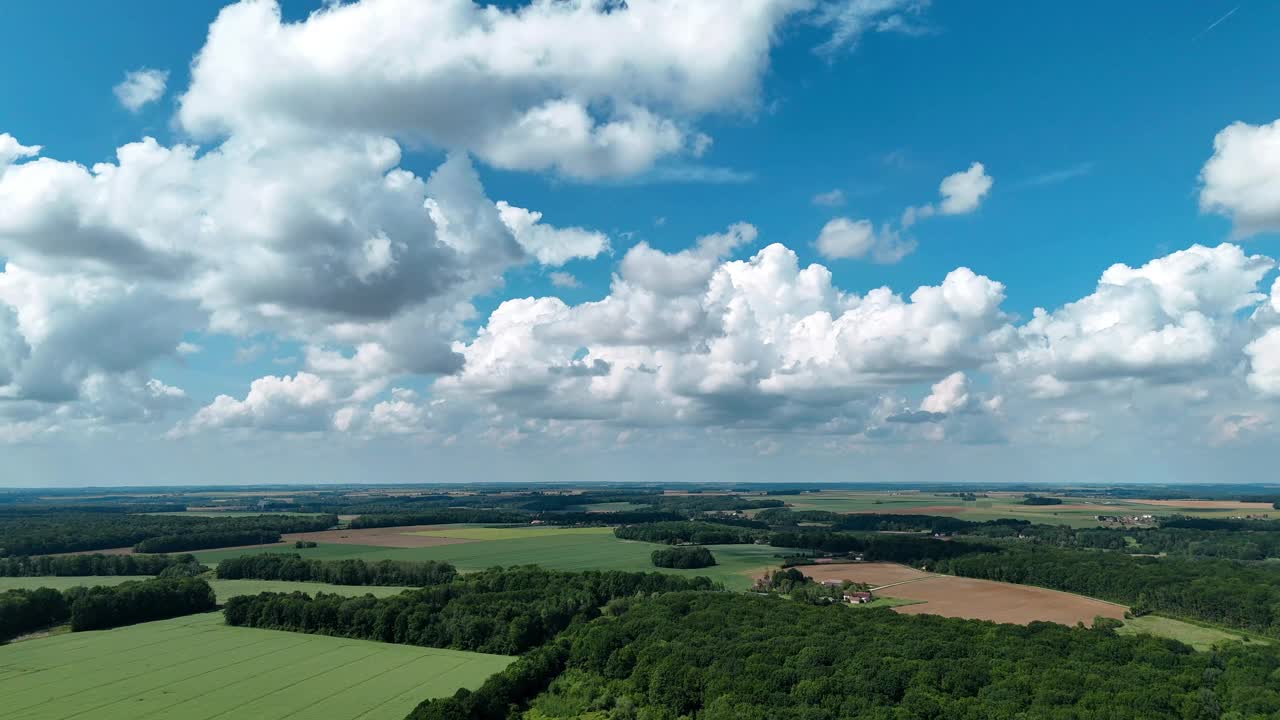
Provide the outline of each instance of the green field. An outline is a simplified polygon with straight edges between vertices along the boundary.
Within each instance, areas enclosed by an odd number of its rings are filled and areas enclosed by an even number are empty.
[[[316,548],[295,550],[288,543],[260,548],[195,552],[201,562],[215,563],[227,558],[262,552],[296,552],[305,557],[324,559],[357,558],[367,560],[437,560],[450,562],[463,572],[471,572],[491,567],[533,564],[560,570],[601,570],[658,571],[689,576],[706,576],[723,583],[729,589],[744,589],[750,586],[754,576],[771,567],[779,567],[784,550],[767,546],[747,545],[710,546],[720,565],[694,570],[661,569],[653,567],[650,558],[653,551],[665,546],[643,542],[618,540],[608,528],[586,528],[568,532],[550,532],[540,528],[485,529],[502,536],[510,530],[520,533],[509,539],[496,539],[420,548],[391,548],[357,545],[321,544]]]
[[[418,536],[467,539],[483,541],[538,538],[562,535],[587,536],[599,536],[606,535],[612,537],[613,533],[611,528],[601,527],[518,526],[508,527],[462,527],[437,530],[416,531],[407,534]]]
[[[385,586],[348,586],[317,583],[258,580],[210,580],[209,584],[213,587],[220,603],[239,595],[253,595],[263,592],[290,592],[301,591],[311,594],[321,592],[352,596],[371,594],[380,597],[397,594],[409,588]],[[79,577],[0,577],[0,591],[15,589],[31,589],[46,587],[62,590],[79,586],[115,585],[132,580],[146,580],[146,576],[89,576]]]
[[[1197,650],[1206,651],[1223,642],[1237,642],[1245,640],[1245,635],[1235,631],[1201,625],[1153,615],[1127,619],[1123,626],[1117,630],[1118,633],[1128,635],[1146,634],[1174,639],[1189,645]],[[1252,635],[1249,642],[1266,644],[1266,640],[1261,640]]]
[[[474,688],[515,659],[510,657],[227,626],[218,612],[95,632],[74,633],[0,646],[0,707],[6,720],[66,720],[74,717],[119,720],[178,718],[183,720],[317,718],[332,720],[400,720],[423,699],[449,695],[461,687]]]

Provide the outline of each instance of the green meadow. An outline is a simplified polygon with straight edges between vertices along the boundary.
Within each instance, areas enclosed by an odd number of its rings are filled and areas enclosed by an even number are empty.
[[[65,720],[90,717],[100,720],[201,720],[315,718],[330,720],[400,720],[423,699],[453,694],[459,688],[474,688],[515,659],[511,657],[227,626],[218,612],[95,632],[72,633],[0,646],[0,707],[5,720]]]
[[[1125,620],[1124,625],[1117,630],[1118,634],[1129,635],[1145,634],[1174,639],[1189,645],[1197,650],[1207,651],[1225,642],[1236,642],[1245,641],[1247,636],[1240,632],[1153,615],[1148,615]],[[1248,641],[1261,644],[1267,644],[1266,639],[1260,639],[1255,636],[1248,636]]]
[[[195,552],[201,562],[215,563],[227,558],[262,552],[296,552],[304,557],[323,559],[357,558],[367,560],[435,560],[451,562],[462,572],[473,572],[491,567],[535,564],[552,569],[577,570],[659,571],[689,576],[707,576],[731,589],[745,589],[751,585],[753,576],[780,564],[784,550],[767,546],[747,545],[709,546],[719,564],[715,567],[690,570],[655,568],[650,561],[651,553],[663,545],[617,539],[610,528],[468,528],[437,531],[442,535],[457,537],[470,532],[480,538],[470,542],[419,548],[395,548],[320,543],[316,548],[297,550],[287,543],[259,548]]]

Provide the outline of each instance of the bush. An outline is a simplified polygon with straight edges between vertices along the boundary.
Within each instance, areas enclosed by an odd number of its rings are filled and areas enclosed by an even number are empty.
[[[679,546],[654,551],[651,556],[652,564],[658,567],[684,569],[698,568],[715,566],[717,562],[711,552],[705,547],[693,547]]]

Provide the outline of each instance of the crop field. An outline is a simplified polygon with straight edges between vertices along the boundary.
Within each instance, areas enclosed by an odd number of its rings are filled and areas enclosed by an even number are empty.
[[[1117,499],[1108,498],[1060,496],[1064,503],[1060,505],[1031,506],[1020,504],[1021,493],[991,493],[974,501],[965,501],[953,495],[912,491],[890,492],[865,492],[825,491],[818,493],[772,496],[799,510],[824,510],[833,512],[943,515],[974,521],[1008,518],[1024,519],[1032,522],[1087,527],[1099,525],[1096,515],[1144,515],[1166,516],[1176,514],[1210,518],[1228,518],[1251,514],[1280,519],[1280,513],[1267,504],[1229,501]]]
[[[1149,615],[1126,620],[1117,633],[1131,635],[1146,634],[1175,639],[1201,651],[1207,651],[1225,642],[1234,642],[1245,641],[1260,644],[1268,644],[1266,640],[1260,639],[1255,636],[1247,636],[1239,632],[1221,628],[1211,627],[1153,615]]]
[[[1007,623],[1025,624],[1032,621],[1049,621],[1067,625],[1083,622],[1088,626],[1097,615],[1122,619],[1126,607],[1087,597],[1043,588],[927,573],[891,563],[854,563],[841,565],[805,567],[804,572],[816,579],[846,579],[878,586],[878,595],[919,602],[896,607],[894,611],[906,614],[930,614]]]
[[[443,527],[436,529],[413,531],[411,535],[434,538],[445,538],[482,541],[538,538],[564,535],[581,536],[595,536],[606,535],[612,537],[612,528],[590,527],[585,528],[550,526],[513,526],[511,527]]]
[[[524,528],[463,528],[443,532],[488,535],[493,539],[473,538],[461,543],[412,548],[330,544],[321,543],[315,548],[296,550],[289,544],[193,553],[201,562],[216,563],[225,558],[263,552],[295,552],[304,557],[323,559],[355,558],[374,561],[385,559],[418,561],[427,560],[449,561],[464,573],[492,567],[533,564],[560,570],[599,570],[658,571],[689,576],[707,576],[731,589],[746,589],[764,569],[779,566],[785,550],[767,546],[745,545],[709,546],[719,564],[714,567],[689,570],[652,567],[651,552],[665,546],[649,543],[616,539],[609,528]]]
[[[352,596],[371,594],[381,597],[397,594],[411,588],[388,586],[352,586],[305,582],[258,580],[210,580],[209,583],[216,593],[219,602],[224,602],[230,598],[241,595],[253,595],[265,592],[305,592],[309,594],[320,592]],[[12,589],[31,589],[46,587],[62,590],[79,586],[115,585],[132,580],[143,580],[148,576],[88,576],[84,577],[0,577],[0,592]]]
[[[474,688],[515,659],[511,657],[227,626],[218,612],[101,631],[69,634],[0,646],[0,707],[6,720],[64,720],[87,717],[103,720],[154,720],[179,717],[184,720],[318,718],[329,720],[400,720],[423,699],[453,694],[458,688]]]

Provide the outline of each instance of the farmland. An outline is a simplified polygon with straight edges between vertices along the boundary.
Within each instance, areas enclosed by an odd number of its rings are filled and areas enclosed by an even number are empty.
[[[252,548],[200,552],[194,553],[201,562],[210,563],[255,552],[295,552],[304,557],[329,560],[347,558],[369,560],[434,560],[452,562],[461,572],[471,572],[491,567],[534,564],[557,570],[604,570],[659,571],[690,576],[707,576],[731,589],[744,589],[750,585],[753,577],[769,567],[776,567],[785,552],[779,548],[751,545],[719,545],[710,547],[719,564],[713,567],[691,570],[654,568],[650,559],[651,553],[662,545],[617,539],[610,528],[462,528],[454,530],[424,531],[446,535],[461,535],[461,543],[412,548],[320,543],[316,548],[296,550],[288,543]]]
[[[872,492],[835,491],[773,496],[798,510],[822,510],[844,513],[870,513],[939,515],[974,521],[1008,518],[1027,520],[1032,522],[1087,527],[1098,526],[1097,515],[1151,515],[1155,516],[1184,515],[1209,518],[1229,518],[1248,514],[1267,515],[1280,520],[1280,513],[1266,503],[1210,500],[1165,500],[1121,499],[1056,495],[1064,504],[1038,506],[1021,504],[1022,493],[994,492],[986,493],[975,500],[964,500],[953,493],[933,493],[905,490]]]
[[[399,720],[423,698],[449,695],[461,687],[474,688],[512,661],[510,657],[226,626],[218,612],[98,632],[68,634],[0,647],[0,702],[6,720],[57,720],[88,716],[107,720],[252,718],[319,717],[334,720]]]
[[[1008,623],[1025,624],[1032,621],[1050,621],[1072,626],[1079,621],[1090,625],[1096,616],[1123,618],[1126,607],[1082,596],[1035,587],[932,574],[888,562],[805,567],[806,575],[820,580],[839,579],[867,583],[880,588],[879,595],[918,602],[894,608],[896,612],[907,614],[931,614]]]

